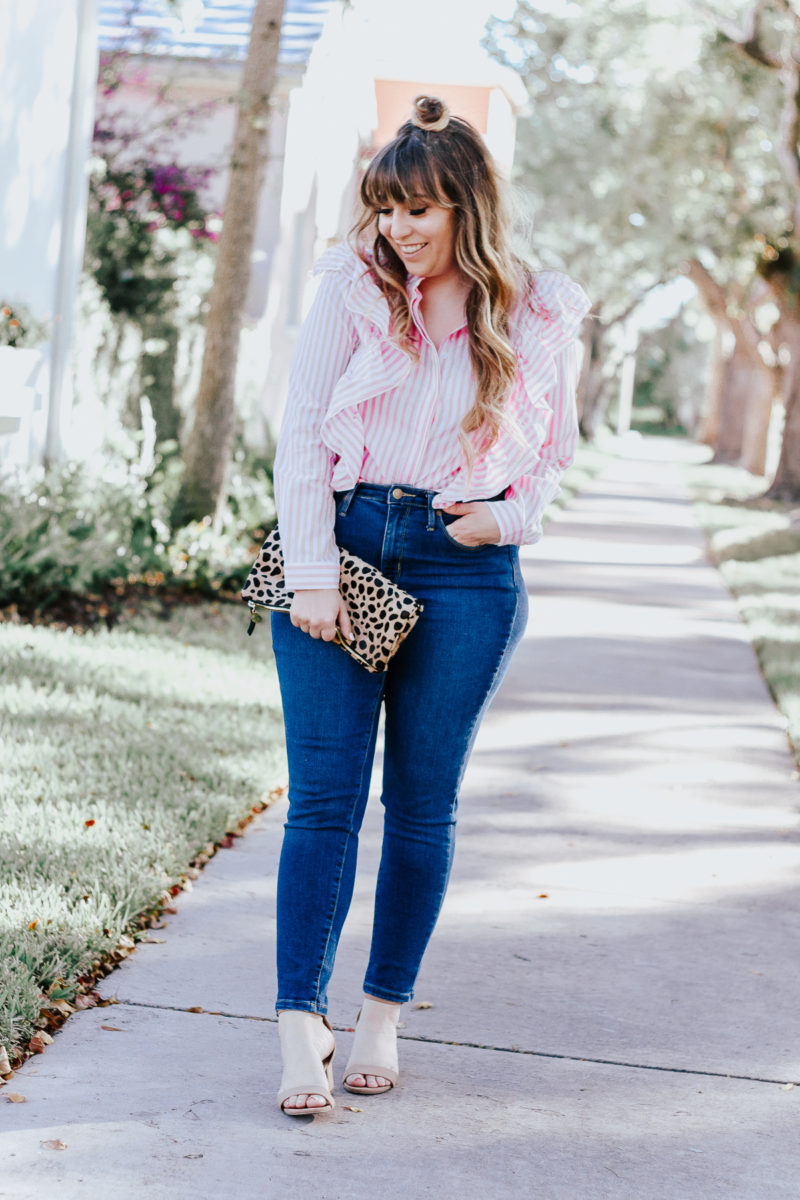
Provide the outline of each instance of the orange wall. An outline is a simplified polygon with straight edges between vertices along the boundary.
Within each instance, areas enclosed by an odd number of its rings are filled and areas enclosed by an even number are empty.
[[[409,118],[414,97],[420,94],[436,95],[447,103],[452,113],[470,121],[482,134],[486,134],[491,89],[485,86],[451,85],[421,81],[415,82],[388,80],[375,80],[375,89],[377,104],[378,122],[374,143],[376,148],[381,147],[394,137],[399,126]]]

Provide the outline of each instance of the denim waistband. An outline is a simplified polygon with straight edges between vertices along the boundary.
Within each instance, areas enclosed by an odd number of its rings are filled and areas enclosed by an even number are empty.
[[[415,507],[431,508],[434,497],[440,493],[436,490],[428,490],[404,484],[379,484],[360,482],[350,489],[333,493],[337,503],[343,500],[348,508],[354,496],[363,494],[384,500],[388,503],[401,503]],[[493,501],[505,499],[505,489],[496,495],[487,499]]]

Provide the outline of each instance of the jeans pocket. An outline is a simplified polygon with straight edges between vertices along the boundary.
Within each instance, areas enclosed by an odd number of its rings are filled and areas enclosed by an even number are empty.
[[[445,521],[445,517],[441,510],[437,509],[436,514],[439,527],[449,545],[450,545],[461,551],[469,554],[476,553],[485,552],[492,549],[497,550],[502,548],[492,543],[482,543],[475,545],[466,545],[460,542],[452,536],[448,530],[448,523],[461,519],[454,515],[450,522]]]

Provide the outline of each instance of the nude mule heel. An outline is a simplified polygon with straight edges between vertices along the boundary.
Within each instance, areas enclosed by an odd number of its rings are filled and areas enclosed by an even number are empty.
[[[397,1049],[397,1025],[401,1005],[386,1004],[366,996],[356,1021],[356,1030],[352,1050],[344,1074],[343,1086],[349,1092],[362,1095],[374,1095],[386,1093],[395,1086],[399,1077],[399,1069]],[[387,1085],[373,1088],[353,1085],[347,1080],[354,1075],[383,1077],[390,1081]]]
[[[331,1027],[326,1017],[298,1010],[282,1010],[278,1015],[279,1032],[283,1062],[283,1073],[276,1101],[284,1113],[291,1116],[318,1115],[334,1110],[332,1063],[335,1051],[335,1043]],[[299,1108],[285,1107],[285,1101],[293,1095],[320,1095],[325,1101],[325,1105]],[[331,1049],[323,1058],[319,1045],[321,1041],[316,1025],[324,1026],[331,1035]]]

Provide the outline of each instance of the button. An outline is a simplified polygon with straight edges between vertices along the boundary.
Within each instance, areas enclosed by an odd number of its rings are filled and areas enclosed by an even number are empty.
[[[403,490],[399,487],[393,488],[392,494],[393,498],[400,500],[399,499],[403,498],[404,494]]]

